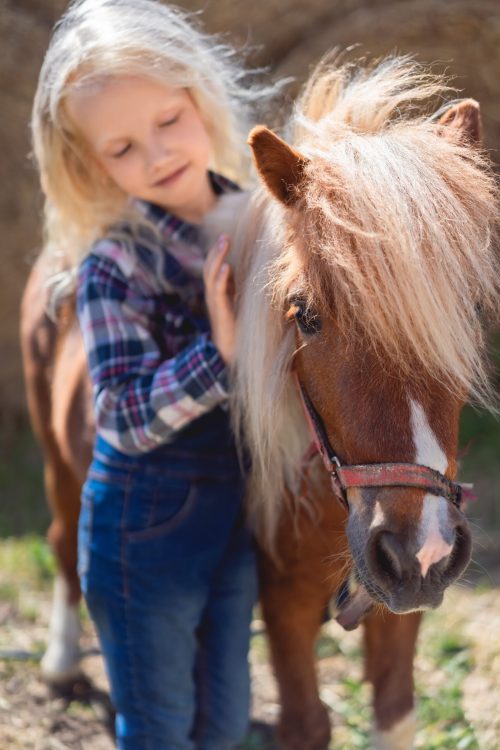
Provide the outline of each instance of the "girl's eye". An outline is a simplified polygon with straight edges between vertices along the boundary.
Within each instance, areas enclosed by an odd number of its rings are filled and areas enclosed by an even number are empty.
[[[131,144],[129,143],[117,153],[113,154],[113,159],[117,159],[123,156],[127,153],[128,153],[131,148]]]
[[[160,127],[166,127],[175,124],[179,118],[179,115],[177,115],[173,117],[160,123]]]

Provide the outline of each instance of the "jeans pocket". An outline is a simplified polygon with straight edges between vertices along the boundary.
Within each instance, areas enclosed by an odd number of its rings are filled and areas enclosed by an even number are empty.
[[[151,496],[147,498],[136,492],[132,488],[128,500],[129,508],[127,526],[125,532],[128,542],[135,543],[154,540],[170,533],[179,527],[189,517],[196,502],[197,494],[197,486],[195,482],[186,479],[159,484],[155,489]],[[148,508],[148,516],[146,524],[139,528],[134,528],[129,525],[139,514],[133,510],[141,503]]]

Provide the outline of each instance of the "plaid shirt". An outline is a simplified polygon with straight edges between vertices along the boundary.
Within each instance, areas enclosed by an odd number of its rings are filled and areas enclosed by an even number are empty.
[[[122,224],[94,245],[79,269],[77,291],[77,308],[94,391],[96,425],[98,433],[116,449],[130,455],[146,452],[174,440],[177,432],[227,399],[226,366],[211,339],[201,274],[205,255],[199,227],[184,222],[155,205],[138,200],[135,205],[152,226]],[[226,179],[210,173],[213,186],[217,194],[239,188]]]

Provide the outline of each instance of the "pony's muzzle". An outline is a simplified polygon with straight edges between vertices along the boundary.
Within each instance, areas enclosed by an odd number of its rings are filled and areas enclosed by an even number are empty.
[[[450,507],[448,515],[448,527],[445,531],[446,542],[440,535],[426,540],[424,545],[418,544],[417,535],[399,534],[387,526],[374,528],[369,535],[366,548],[366,571],[375,584],[375,588],[392,611],[398,612],[437,607],[442,601],[444,589],[458,578],[464,571],[470,559],[471,551],[471,537],[466,519],[460,511]]]

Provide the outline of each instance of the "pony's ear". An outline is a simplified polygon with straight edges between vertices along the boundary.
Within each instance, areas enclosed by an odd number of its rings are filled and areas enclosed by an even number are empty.
[[[264,126],[260,125],[252,129],[248,138],[248,142],[252,150],[259,175],[269,190],[276,198],[287,206],[291,206],[296,200],[298,194],[296,188],[303,179],[304,175],[304,168],[308,160],[274,133]]]
[[[446,128],[450,128],[460,132],[466,141],[473,144],[480,144],[482,137],[482,126],[479,103],[472,99],[464,99],[450,107],[441,117],[438,122],[439,126],[444,126],[443,133],[446,136]]]

